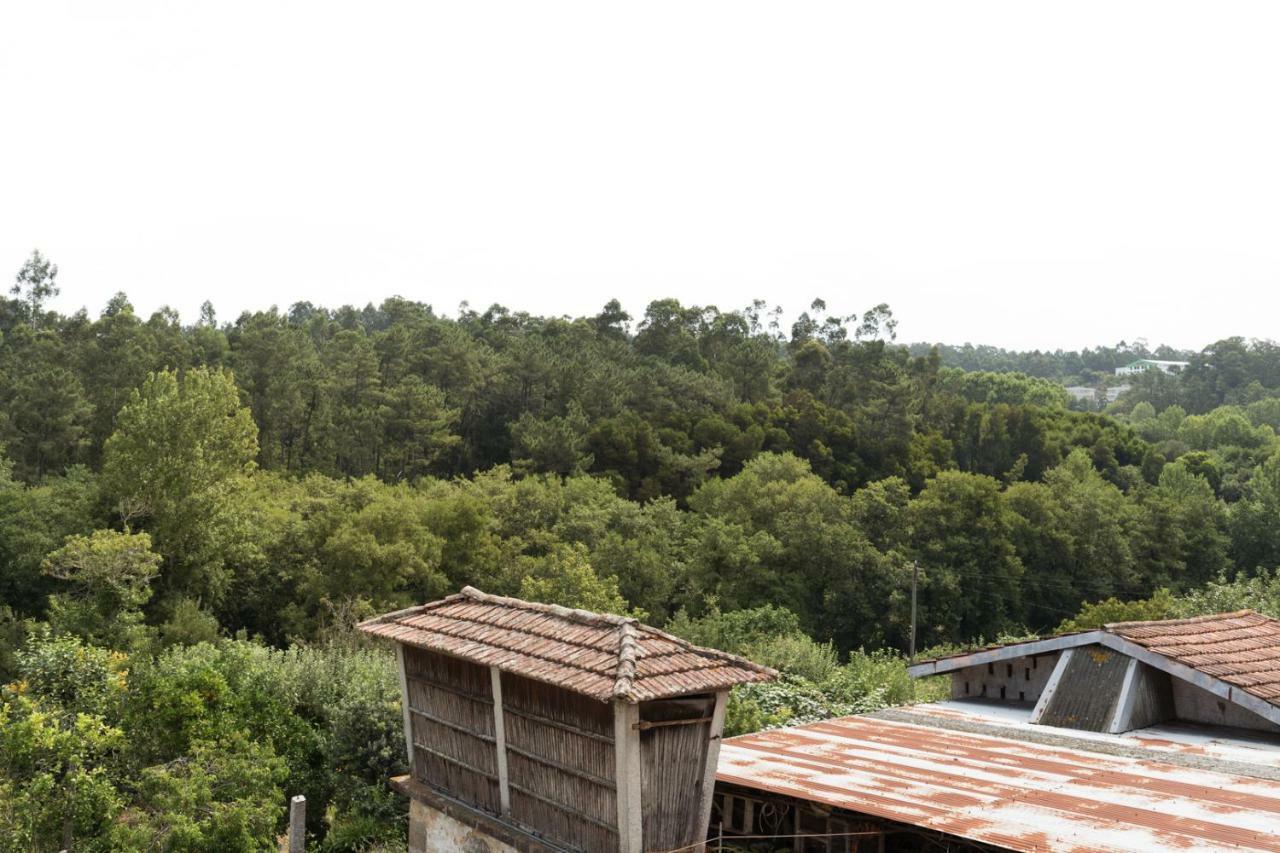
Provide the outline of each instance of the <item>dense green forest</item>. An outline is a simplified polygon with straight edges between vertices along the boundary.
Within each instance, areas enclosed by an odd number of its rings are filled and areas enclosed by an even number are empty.
[[[1036,359],[897,345],[893,313],[882,304],[857,317],[831,317],[820,300],[786,329],[764,303],[727,311],[660,300],[633,319],[613,300],[592,317],[537,317],[495,306],[450,317],[403,298],[361,308],[299,304],[220,321],[209,303],[191,326],[167,309],[141,318],[120,293],[95,317],[48,310],[58,286],[56,266],[33,254],[0,309],[0,683],[0,834],[20,850],[58,850],[72,836],[80,849],[252,850],[269,846],[289,793],[307,793],[314,841],[328,851],[394,846],[404,824],[382,780],[401,763],[395,681],[384,650],[364,646],[349,629],[357,619],[474,585],[491,592],[633,614],[697,641],[748,654],[787,673],[782,683],[738,691],[730,713],[733,732],[912,700],[920,688],[905,677],[911,566],[919,566],[920,647],[945,647],[1129,613],[1172,615],[1246,601],[1280,607],[1280,349],[1268,342],[1220,341],[1193,355],[1182,376],[1144,375],[1104,414],[1070,411],[1060,381],[1122,357],[1104,350]]]
[[[1112,346],[1103,346],[1075,351],[1015,351],[987,345],[964,345],[917,343],[909,345],[909,351],[916,356],[926,355],[936,349],[944,365],[957,367],[967,371],[1016,372],[1065,384],[1093,386],[1102,381],[1114,378],[1114,369],[1144,358],[1183,361],[1189,361],[1196,353],[1163,345],[1152,347],[1144,340],[1139,339],[1132,343],[1122,341]]]

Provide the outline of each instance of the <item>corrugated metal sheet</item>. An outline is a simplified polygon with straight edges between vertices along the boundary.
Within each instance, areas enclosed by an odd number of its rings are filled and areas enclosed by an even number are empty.
[[[889,709],[874,715],[905,722],[971,732],[980,727],[979,734],[1030,740],[1071,738],[1081,749],[1092,750],[1097,744],[1100,751],[1109,751],[1112,746],[1141,753],[1134,756],[1172,763],[1192,763],[1201,768],[1242,775],[1254,775],[1280,782],[1280,746],[1275,737],[1256,734],[1243,730],[1174,723],[1164,723],[1120,734],[1096,733],[1050,727],[1029,723],[1029,712],[1014,706],[960,701],[944,701]]]
[[[1280,704],[1280,622],[1249,610],[1186,619],[1106,624],[1105,630],[1171,659],[1239,688],[1243,691],[1273,704]]]
[[[1128,657],[1094,644],[1074,650],[1052,696],[1039,720],[1041,724],[1095,731],[1106,731],[1114,713],[1129,663]]]
[[[725,689],[740,683],[767,681],[777,676],[773,670],[723,652],[698,647],[632,619],[489,595],[469,587],[445,599],[364,621],[357,627],[369,634],[393,639],[406,645],[440,652],[604,700],[620,699],[636,702]]]
[[[764,732],[728,740],[721,747],[717,777],[720,781],[820,803],[1019,851],[1056,851],[1255,850],[1280,851],[1280,790],[1274,783],[1162,763],[863,717],[850,717],[795,728]]]

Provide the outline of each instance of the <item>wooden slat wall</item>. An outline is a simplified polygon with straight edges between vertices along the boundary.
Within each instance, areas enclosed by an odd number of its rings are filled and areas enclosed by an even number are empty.
[[[491,682],[488,668],[424,650],[406,647],[404,651],[411,725],[415,751],[415,776],[419,781],[497,815],[500,810]]]
[[[648,728],[641,732],[640,746],[642,769],[643,838],[645,850],[666,850],[684,847],[705,838],[707,826],[699,826],[701,794],[711,723],[703,722]],[[710,717],[714,708],[714,696],[708,697],[691,697],[642,703],[640,709],[641,721],[697,720]]]
[[[548,838],[587,851],[610,851],[618,848],[612,707],[587,697],[504,672],[502,684],[512,819]]]

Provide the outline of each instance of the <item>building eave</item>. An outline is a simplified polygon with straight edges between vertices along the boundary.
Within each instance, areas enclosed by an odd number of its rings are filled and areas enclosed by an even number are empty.
[[[943,674],[970,667],[1028,656],[1055,652],[1090,644],[1099,643],[1104,631],[1097,630],[1074,634],[1069,634],[997,647],[921,662],[908,667],[908,674],[914,678]]]

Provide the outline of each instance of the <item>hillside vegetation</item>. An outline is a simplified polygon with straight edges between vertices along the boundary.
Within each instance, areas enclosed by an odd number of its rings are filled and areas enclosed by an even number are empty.
[[[787,330],[763,303],[728,311],[658,300],[633,320],[614,301],[590,318],[536,317],[499,307],[444,317],[425,304],[396,299],[361,309],[295,305],[218,321],[211,305],[192,326],[165,310],[144,319],[118,294],[97,317],[48,311],[57,269],[35,254],[0,307],[0,679],[0,835],[21,850],[59,850],[68,832],[82,849],[256,850],[270,845],[288,793],[308,794],[314,842],[334,851],[397,843],[399,804],[381,783],[401,762],[394,676],[384,650],[365,647],[349,631],[355,620],[474,585],[491,592],[632,614],[697,641],[748,654],[787,673],[783,683],[738,691],[730,714],[732,732],[914,700],[900,654],[908,645],[911,564],[919,566],[919,646],[942,648],[1138,612],[1171,615],[1252,600],[1273,608],[1280,551],[1280,353],[1269,343],[1222,341],[1195,355],[1182,377],[1144,376],[1107,414],[1070,411],[1057,378],[943,365],[943,354],[896,345],[893,314],[882,304],[857,317],[829,317],[820,301]]]

